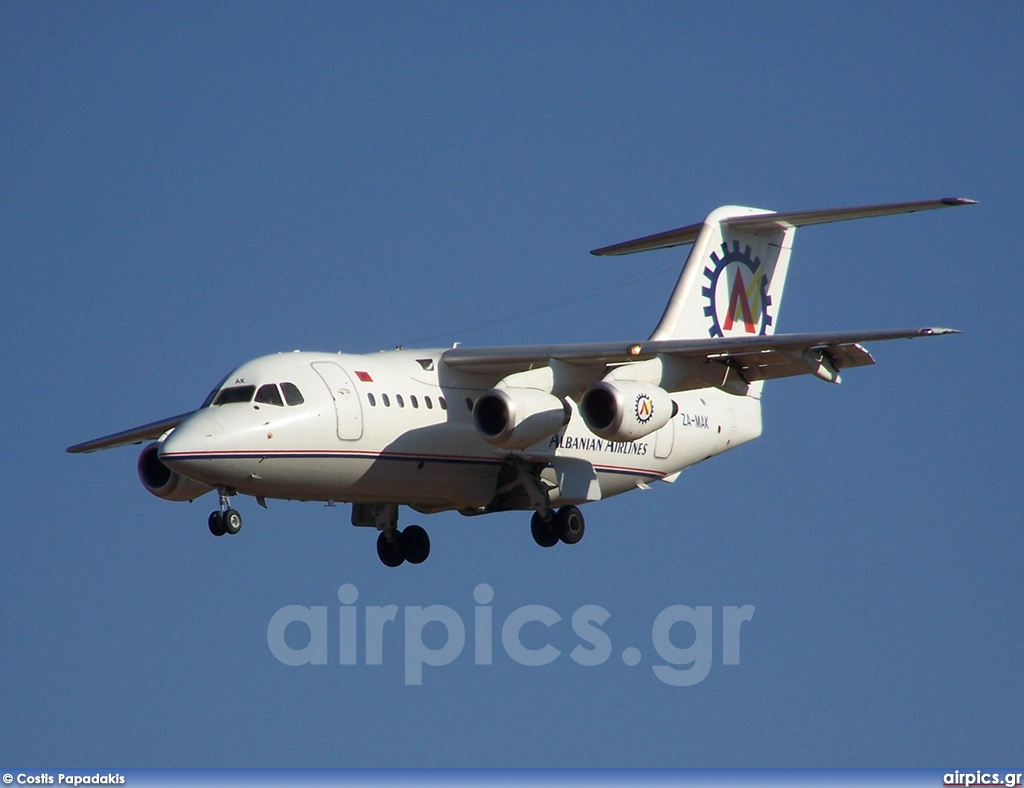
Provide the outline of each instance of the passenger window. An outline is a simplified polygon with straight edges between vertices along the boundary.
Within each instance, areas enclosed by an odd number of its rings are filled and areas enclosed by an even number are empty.
[[[375,397],[373,393],[368,393],[367,396],[369,404],[374,407],[376,406],[376,402]]]
[[[438,398],[439,399],[439,403],[442,410],[447,410],[447,405],[444,397],[443,396]]]
[[[265,384],[259,388],[256,394],[255,401],[260,403],[284,407],[284,401],[282,400],[280,392],[276,384]]]
[[[405,404],[402,395],[398,394],[400,395],[396,395],[396,399],[399,407],[404,409]]]
[[[290,406],[300,405],[304,403],[304,399],[298,388],[293,383],[287,382],[281,383],[281,385],[286,403]]]
[[[466,404],[469,411],[473,411],[473,402],[471,398],[467,397],[466,400]]]
[[[413,408],[414,408],[418,409],[419,405],[417,398],[415,395],[411,395],[410,398],[411,403]]]
[[[236,403],[246,403],[252,400],[254,394],[256,389],[254,385],[230,387],[222,390],[213,402],[213,405],[217,406]]]
[[[385,393],[386,394],[382,394],[382,398],[384,406],[386,407],[390,407],[390,400],[387,394]]]

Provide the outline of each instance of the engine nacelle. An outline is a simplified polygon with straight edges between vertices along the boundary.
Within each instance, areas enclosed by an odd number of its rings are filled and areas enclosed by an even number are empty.
[[[152,443],[143,450],[138,460],[137,469],[140,480],[147,491],[164,500],[179,501],[190,501],[212,490],[212,488],[182,476],[164,465],[158,455],[159,443]]]
[[[589,430],[600,437],[613,441],[628,442],[645,436],[665,426],[676,413],[678,409],[668,392],[654,385],[632,382],[599,381],[591,385],[580,400],[580,412]]]
[[[473,419],[477,430],[483,439],[495,446],[511,449],[526,448],[555,434],[567,423],[571,415],[571,409],[566,402],[550,394],[534,389],[508,389],[496,388],[487,391],[476,400],[473,410]]]

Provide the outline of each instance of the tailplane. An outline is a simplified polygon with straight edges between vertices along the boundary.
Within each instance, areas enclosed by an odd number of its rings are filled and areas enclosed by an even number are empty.
[[[971,204],[975,201],[959,198],[948,198],[939,200],[798,212],[778,213],[743,206],[723,206],[712,211],[704,222],[594,250],[594,255],[618,255],[689,244],[693,246],[661,319],[650,338],[660,340],[773,334],[776,327],[795,231],[800,226]]]

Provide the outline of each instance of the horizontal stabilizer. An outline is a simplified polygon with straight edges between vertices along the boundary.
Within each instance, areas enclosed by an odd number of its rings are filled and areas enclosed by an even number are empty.
[[[937,200],[807,211],[779,213],[766,212],[762,214],[721,220],[722,224],[732,228],[754,232],[865,218],[973,204],[977,201],[964,198],[943,198]],[[694,243],[704,223],[699,223],[592,250],[591,254],[601,256],[615,256]]]

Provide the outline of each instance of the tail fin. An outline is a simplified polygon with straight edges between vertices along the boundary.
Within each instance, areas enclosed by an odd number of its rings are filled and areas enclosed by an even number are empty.
[[[795,227],[773,226],[751,230],[729,224],[729,220],[744,217],[772,215],[764,210],[735,206],[727,206],[714,210],[703,223],[693,243],[693,247],[662,317],[650,339],[658,340],[773,333],[784,287]]]
[[[777,213],[749,207],[725,206],[712,211],[702,223],[594,250],[594,255],[619,255],[692,243],[692,248],[660,322],[650,337],[654,340],[773,334],[776,326],[795,231],[798,226],[918,211],[974,203],[963,198],[947,198],[941,200],[788,213]]]

